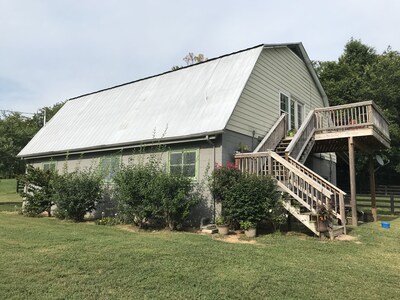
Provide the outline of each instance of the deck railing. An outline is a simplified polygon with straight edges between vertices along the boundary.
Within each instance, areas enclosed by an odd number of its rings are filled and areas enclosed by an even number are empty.
[[[304,121],[294,137],[286,149],[285,152],[286,159],[290,156],[294,157],[298,161],[306,148],[309,142],[313,137],[315,129],[315,116],[314,111],[310,111],[307,117]]]
[[[282,114],[275,123],[274,125],[268,133],[259,144],[255,149],[253,152],[255,153],[258,152],[264,152],[268,150],[274,150],[279,143],[285,136],[287,132],[287,114]]]
[[[255,174],[259,176],[270,176],[276,180],[278,184],[282,189],[290,194],[305,207],[315,214],[320,206],[324,206],[332,209],[335,216],[343,221],[344,219],[344,202],[342,207],[340,197],[335,197],[331,187],[326,184],[320,184],[324,181],[316,174],[309,169],[301,170],[272,151],[256,153],[245,153],[235,155],[236,166],[243,172],[250,174]],[[304,171],[310,172],[308,175]]]
[[[344,200],[345,200],[346,193],[322,177],[313,171],[302,164],[295,160],[291,157],[288,158],[289,163],[301,171],[301,172],[320,184],[324,188],[328,190],[328,191],[332,193],[332,198],[330,204],[332,209],[339,214],[338,217],[343,223],[345,219],[345,204]]]
[[[315,127],[316,131],[337,131],[346,129],[358,129],[361,127],[370,127],[374,126],[381,134],[388,138],[389,138],[389,132],[388,123],[383,114],[373,101],[364,101],[366,102],[361,102],[324,108],[319,108],[314,110],[315,114]]]

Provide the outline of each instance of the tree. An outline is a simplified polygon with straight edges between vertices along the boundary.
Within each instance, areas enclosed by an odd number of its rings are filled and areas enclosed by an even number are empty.
[[[315,63],[316,71],[327,94],[331,105],[336,105],[369,100],[373,100],[382,110],[390,125],[391,145],[391,149],[383,151],[381,154],[392,162],[385,169],[385,175],[394,181],[399,180],[400,174],[400,126],[400,54],[389,47],[382,54],[378,54],[374,48],[364,44],[359,40],[352,39],[345,45],[343,54],[339,57],[338,61],[319,62]],[[359,171],[366,171],[368,166],[364,163],[359,165]],[[360,154],[358,159],[360,162],[367,161]]]
[[[44,170],[30,166],[28,166],[26,174],[25,174],[19,178],[25,184],[27,189],[26,192],[22,192],[21,196],[25,198],[25,204],[23,208],[23,212],[29,216],[36,216],[40,214],[45,211],[51,216],[51,207],[54,203],[54,197],[53,180],[57,177],[57,173],[53,170]]]
[[[37,131],[38,128],[34,121],[30,118],[26,118],[19,113],[12,113],[7,115],[3,113],[2,117],[0,119],[0,177],[10,178],[18,174],[23,174],[25,170],[25,164],[21,159],[16,157],[18,153],[29,141]]]
[[[208,59],[204,54],[200,53],[196,55],[194,53],[190,52],[182,59],[186,62],[186,66],[187,66],[195,64],[202,62],[209,60]],[[172,70],[176,70],[181,68],[184,66],[180,66],[176,65],[172,67]]]
[[[31,118],[23,116],[22,114],[17,112],[9,113],[4,112],[0,117],[0,177],[10,178],[25,173],[25,162],[16,156],[22,149],[38,131],[43,125],[43,114],[46,110],[46,117],[48,122],[62,106],[65,103],[61,102],[49,107],[45,107],[35,114]]]

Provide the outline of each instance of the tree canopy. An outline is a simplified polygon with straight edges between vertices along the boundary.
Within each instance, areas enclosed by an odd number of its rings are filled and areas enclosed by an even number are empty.
[[[400,53],[396,51],[392,50],[390,46],[380,55],[373,47],[363,44],[362,41],[351,38],[344,47],[344,51],[337,61],[316,62],[315,64],[317,73],[328,97],[331,105],[338,105],[369,100],[373,100],[383,111],[390,124],[391,148],[380,153],[392,162],[384,170],[399,179],[400,172],[400,101]]]
[[[0,178],[10,178],[25,172],[25,162],[16,156],[22,149],[38,131],[43,125],[43,115],[46,111],[46,118],[48,122],[62,106],[65,103],[57,103],[50,107],[45,107],[31,117],[27,117],[20,113],[16,112],[7,113],[3,111],[2,115],[0,115]]]

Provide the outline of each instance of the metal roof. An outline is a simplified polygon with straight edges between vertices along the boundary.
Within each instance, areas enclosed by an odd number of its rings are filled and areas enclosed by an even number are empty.
[[[217,58],[205,62],[122,85],[77,97],[67,101],[58,113],[34,137],[17,156],[24,157],[47,155],[91,149],[141,143],[157,139],[173,139],[219,133],[223,131],[262,50],[265,45],[258,46]]]

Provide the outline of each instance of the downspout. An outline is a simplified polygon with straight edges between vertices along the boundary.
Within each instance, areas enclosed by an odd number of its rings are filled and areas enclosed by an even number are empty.
[[[214,143],[210,140],[208,135],[206,137],[206,141],[213,147],[212,164],[213,168],[212,170],[216,169],[215,168],[216,158],[216,150],[215,143]],[[212,195],[213,201],[213,224],[215,224],[216,214],[216,200],[214,195]]]

